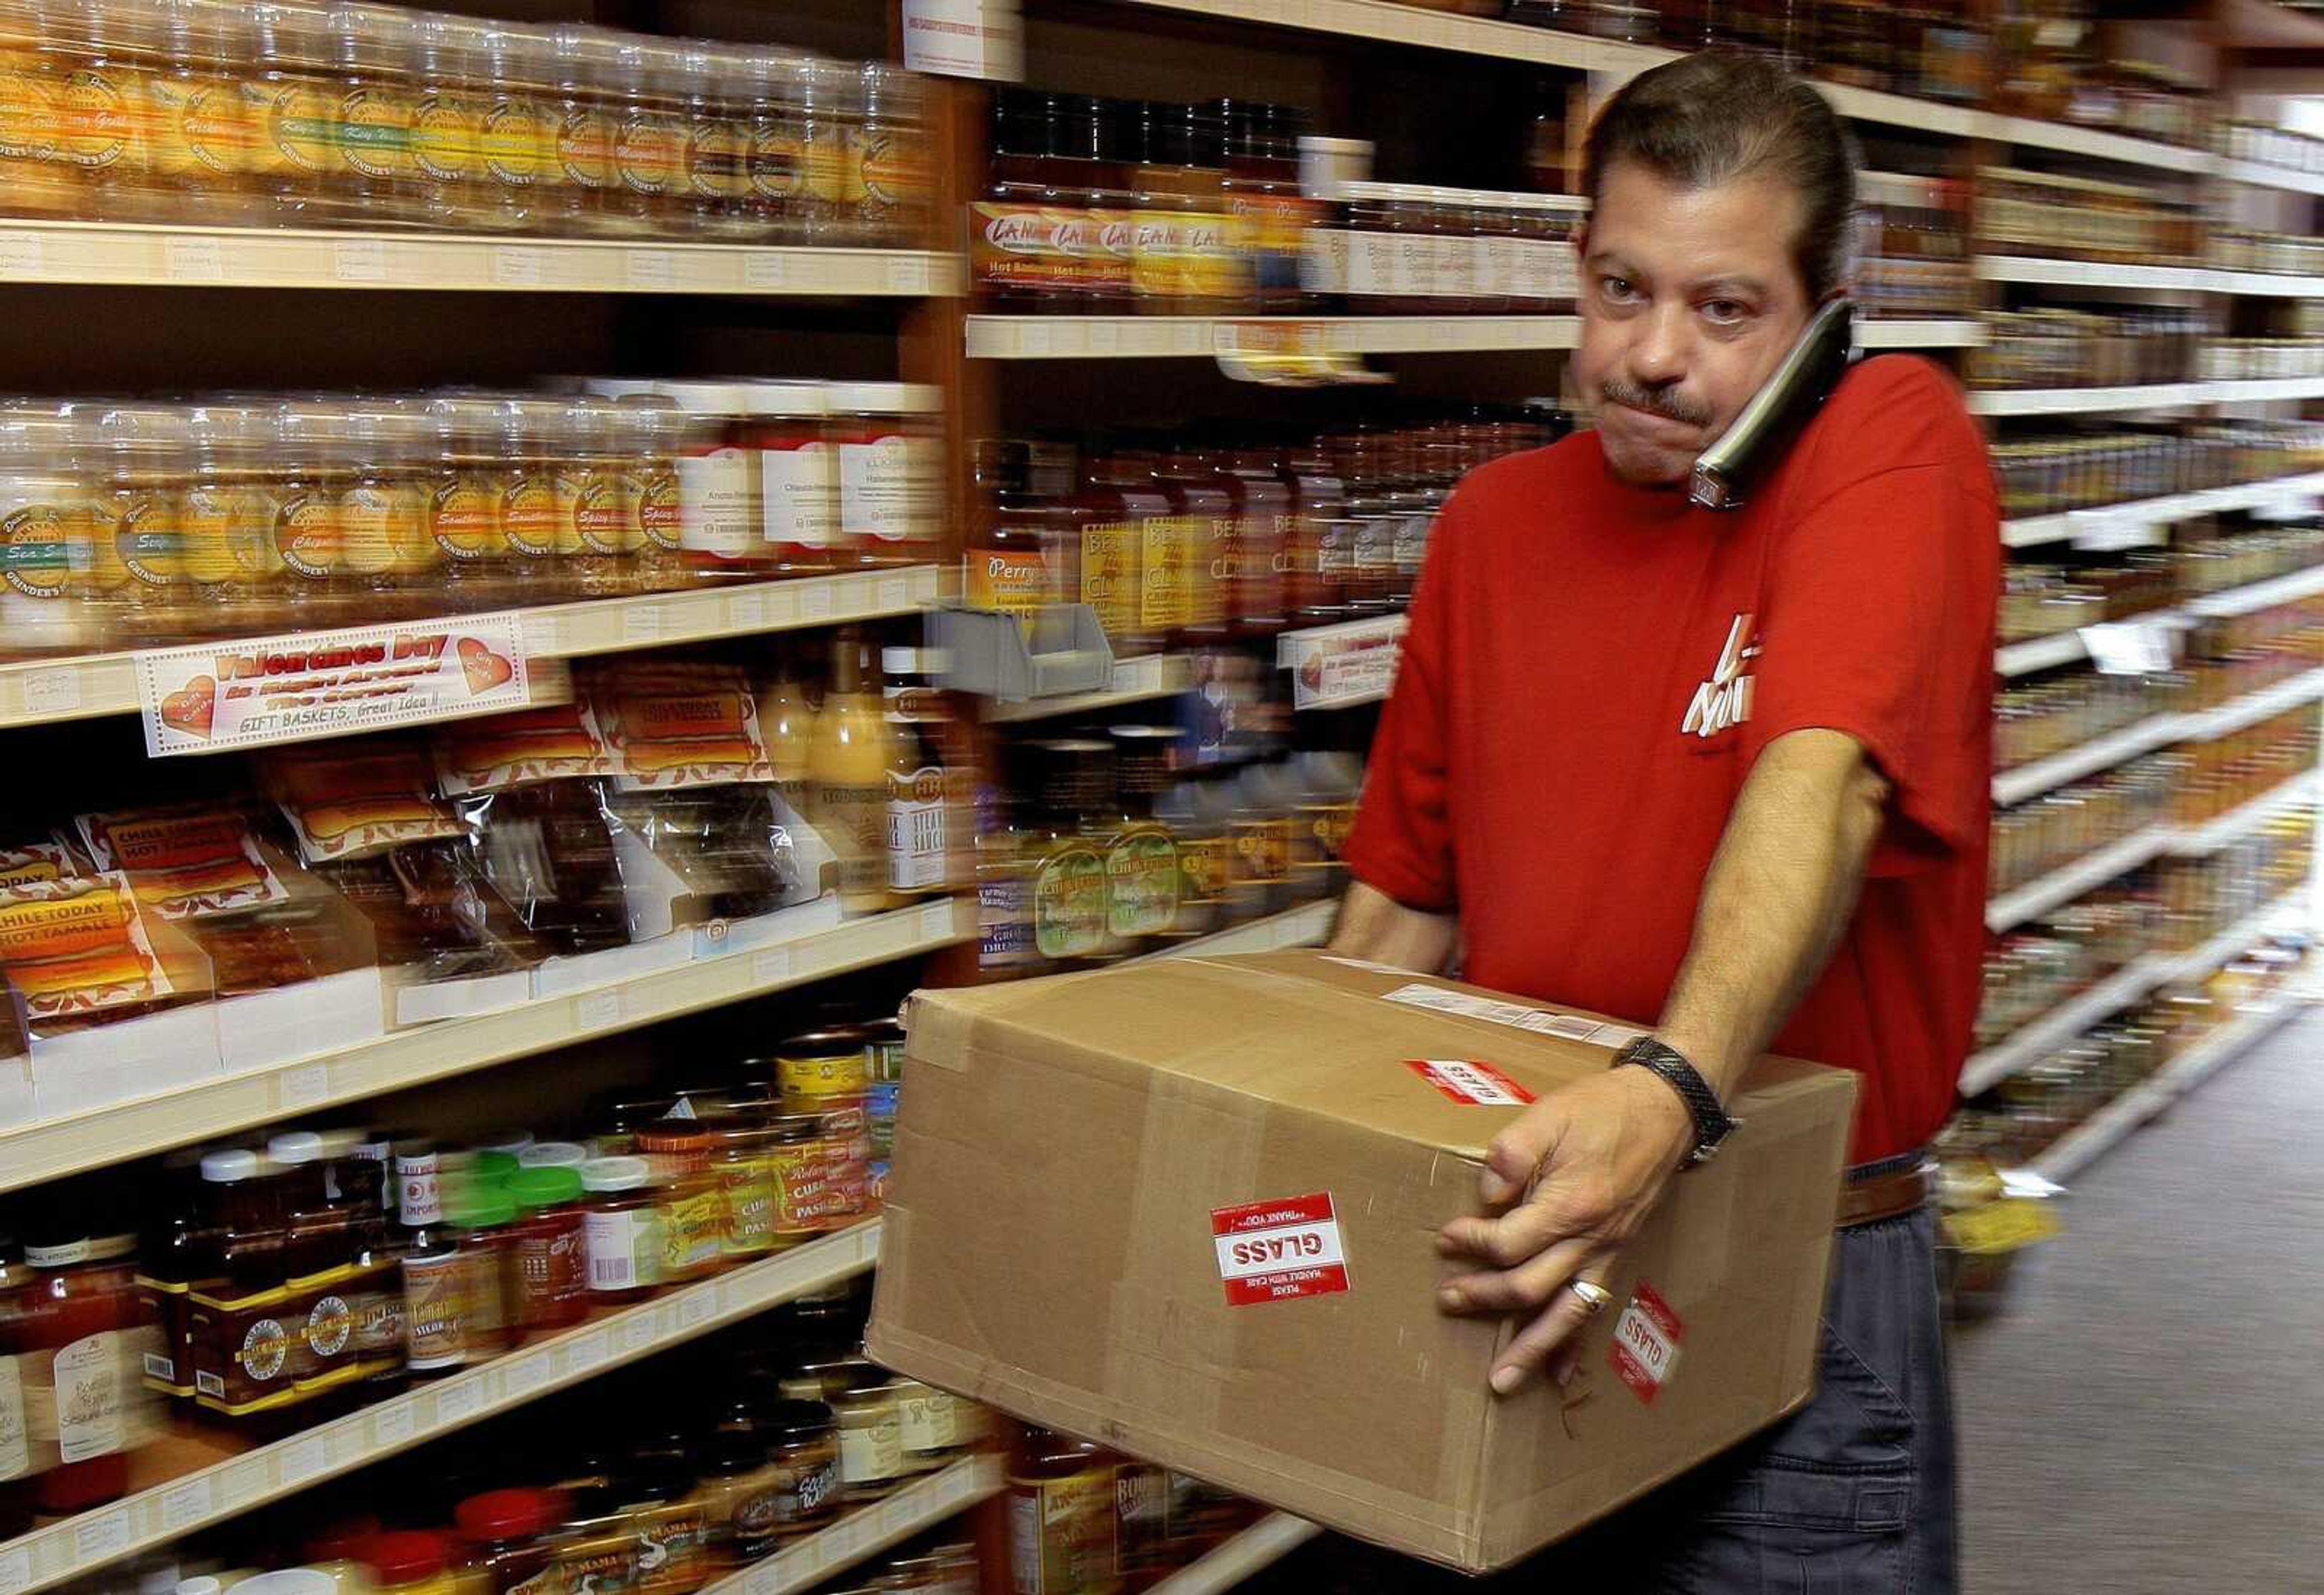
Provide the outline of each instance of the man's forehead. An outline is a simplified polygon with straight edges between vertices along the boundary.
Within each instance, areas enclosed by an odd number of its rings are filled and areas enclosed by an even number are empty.
[[[1691,185],[1673,181],[1635,162],[1623,161],[1608,171],[1591,217],[1589,244],[1591,258],[1615,254],[1637,263],[1655,263],[1702,275],[1763,277],[1786,264],[1802,218],[1798,192],[1775,173],[1757,169],[1723,182]]]

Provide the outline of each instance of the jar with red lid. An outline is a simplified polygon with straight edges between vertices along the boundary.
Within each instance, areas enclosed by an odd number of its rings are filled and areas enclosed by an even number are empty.
[[[455,1524],[470,1548],[469,1567],[478,1576],[475,1595],[505,1595],[526,1587],[548,1569],[553,1559],[551,1540],[564,1521],[571,1502],[563,1490],[509,1489],[487,1492],[464,1499],[456,1509]]]
[[[645,1158],[656,1187],[656,1217],[662,1240],[661,1268],[664,1283],[678,1284],[699,1278],[717,1269],[723,1259],[724,1224],[723,1194],[710,1166],[711,1132],[701,1121],[664,1120],[639,1130],[635,1138],[637,1153]]]
[[[589,1294],[582,1176],[571,1167],[523,1167],[509,1178],[505,1189],[519,1211],[513,1229],[519,1320],[526,1335],[573,1326],[586,1317]]]
[[[591,1297],[600,1303],[627,1303],[648,1297],[661,1283],[662,1246],[656,1194],[646,1159],[635,1157],[594,1157],[579,1170],[586,1193],[584,1223]]]
[[[364,1542],[355,1554],[358,1563],[369,1572],[374,1595],[455,1595],[456,1584],[450,1571],[456,1550],[448,1536],[428,1531],[390,1531]]]

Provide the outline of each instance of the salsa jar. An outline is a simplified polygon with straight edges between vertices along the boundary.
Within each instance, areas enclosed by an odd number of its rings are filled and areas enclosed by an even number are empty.
[[[590,1293],[595,1300],[609,1304],[635,1302],[652,1294],[662,1282],[662,1248],[658,1203],[647,1161],[642,1157],[624,1156],[592,1158],[580,1170],[585,1193],[584,1228]]]

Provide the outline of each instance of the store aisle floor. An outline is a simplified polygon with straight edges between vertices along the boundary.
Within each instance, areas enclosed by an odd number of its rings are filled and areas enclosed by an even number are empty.
[[[2224,1070],[2083,1174],[2066,1210],[2067,1231],[2013,1286],[2000,1315],[1963,1328],[1956,1341],[1956,1389],[1962,1430],[1968,1595],[2271,1595],[2315,1588],[2324,1559],[2324,1161],[2315,1138],[2324,1095],[2324,1010]]]

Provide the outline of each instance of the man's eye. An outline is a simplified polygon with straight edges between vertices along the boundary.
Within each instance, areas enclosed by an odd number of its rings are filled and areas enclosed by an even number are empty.
[[[1601,294],[1609,300],[1626,301],[1635,296],[1635,286],[1628,279],[1609,275],[1601,278]]]
[[[1702,307],[1703,311],[1710,319],[1721,324],[1733,324],[1748,318],[1750,309],[1740,301],[1722,299],[1706,301]]]

